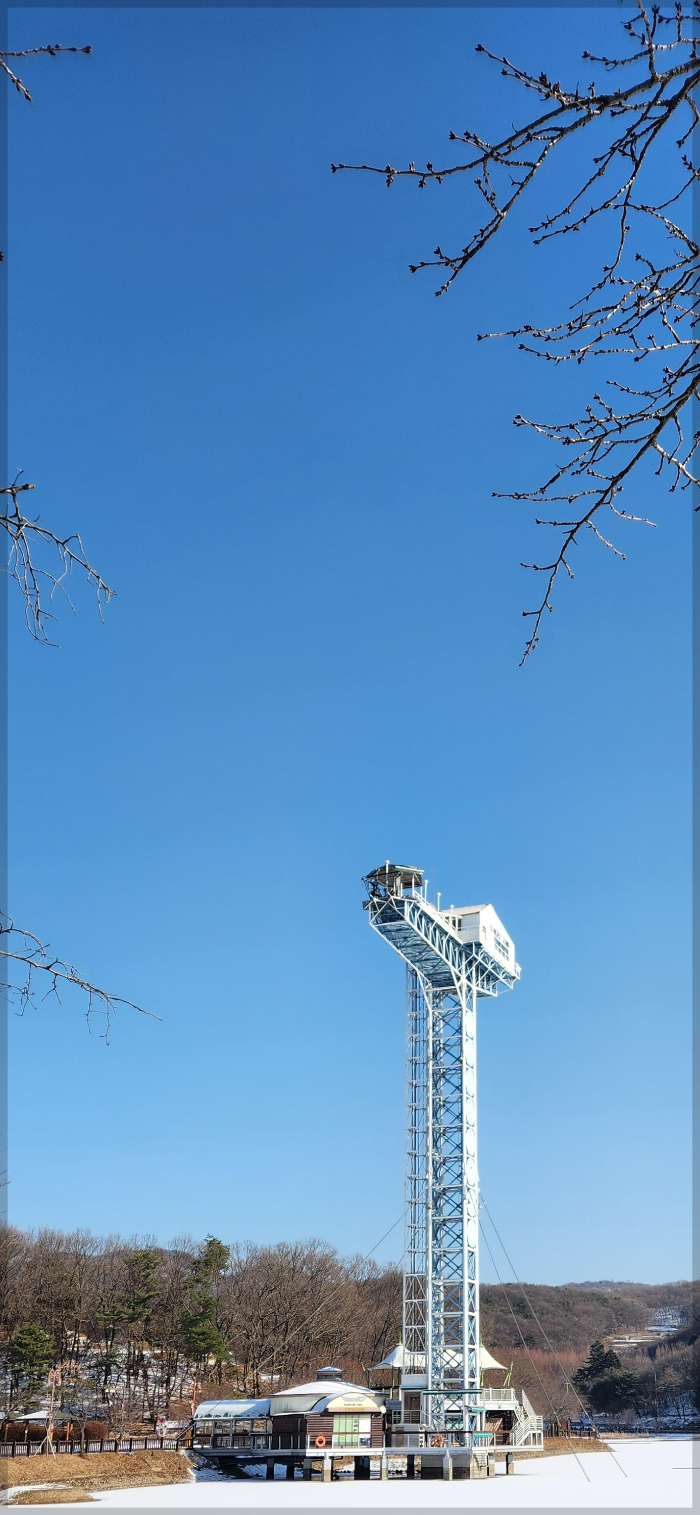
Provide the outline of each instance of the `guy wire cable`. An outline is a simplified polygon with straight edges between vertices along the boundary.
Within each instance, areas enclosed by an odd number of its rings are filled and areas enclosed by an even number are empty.
[[[565,1380],[582,1410],[585,1416],[591,1417],[575,1387],[564,1369],[552,1344],[534,1308],[516,1271],[481,1191],[480,1192],[481,1202],[490,1222],[507,1261],[524,1299],[542,1335],[549,1350],[555,1358]],[[623,1475],[628,1476],[616,1457],[610,1445],[606,1443],[607,1449]]]
[[[556,1417],[556,1411],[548,1391],[538,1371],[531,1354],[530,1349],[525,1341],[521,1328],[508,1297],[507,1290],[499,1273],[483,1225],[480,1219],[479,1224],[482,1236],[499,1283],[504,1293],[508,1307],[512,1316],[523,1346],[527,1352],[533,1369],[551,1409]],[[580,1469],[590,1484],[591,1480],[568,1436],[564,1433],[564,1438],[576,1460]]]
[[[345,1287],[348,1281],[344,1280],[314,1309],[308,1317],[285,1338],[285,1347],[291,1339],[302,1331],[319,1312],[323,1310],[333,1297]],[[359,1259],[360,1263],[368,1261],[381,1244],[402,1221],[406,1213],[406,1208],[402,1213],[388,1229],[368,1253]],[[257,1367],[257,1373],[274,1362],[278,1352],[275,1352],[272,1356],[262,1361]]]

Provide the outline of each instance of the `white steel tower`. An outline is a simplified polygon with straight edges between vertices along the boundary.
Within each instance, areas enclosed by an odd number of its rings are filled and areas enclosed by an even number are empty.
[[[365,877],[369,923],[407,963],[407,1020],[405,1218],[402,1389],[421,1392],[420,1422],[436,1433],[484,1433],[484,1415],[480,1360],[476,1058],[476,1000],[512,987],[521,974],[510,939],[490,904],[442,911],[429,901],[422,870],[386,862]]]

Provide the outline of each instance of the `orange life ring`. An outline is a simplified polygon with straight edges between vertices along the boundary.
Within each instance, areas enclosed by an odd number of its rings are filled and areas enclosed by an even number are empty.
[[[321,1434],[315,1438],[315,1445],[317,1448],[321,1448],[325,1447],[326,1443],[326,1439],[325,1435]]]
[[[444,1445],[444,1438],[440,1435],[436,1435],[432,1437],[431,1444],[435,1447],[440,1447]]]

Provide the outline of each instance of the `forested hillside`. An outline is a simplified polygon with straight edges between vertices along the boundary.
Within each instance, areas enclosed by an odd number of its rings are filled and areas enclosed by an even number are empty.
[[[261,1394],[309,1376],[323,1363],[335,1362],[352,1381],[366,1381],[369,1370],[398,1342],[401,1332],[401,1275],[398,1267],[342,1257],[321,1241],[260,1246],[181,1238],[165,1248],[148,1239],[95,1238],[86,1231],[22,1233],[9,1227],[0,1236],[0,1389],[3,1412],[18,1415],[43,1403],[49,1369],[60,1369],[60,1406],[75,1417],[124,1424],[165,1414],[186,1418],[194,1402],[209,1394]],[[514,1382],[527,1389],[541,1413],[577,1413],[566,1382],[583,1364],[592,1343],[616,1332],[643,1330],[658,1307],[679,1306],[692,1320],[690,1283],[605,1285],[525,1286],[525,1291],[562,1363],[557,1366],[517,1285],[482,1289],[482,1340],[503,1364],[514,1364]],[[653,1380],[655,1397],[689,1396],[695,1327],[689,1326],[672,1342],[654,1343],[633,1366],[646,1400]]]
[[[524,1290],[553,1346],[585,1353],[591,1343],[610,1334],[637,1331],[646,1327],[657,1309],[674,1305],[690,1313],[692,1305],[692,1286],[688,1281],[658,1285],[607,1282],[603,1284],[570,1284],[556,1287],[525,1283]],[[522,1345],[521,1332],[526,1346],[539,1347],[545,1343],[517,1284],[503,1286],[482,1286],[482,1333],[484,1341],[498,1354],[498,1350]]]

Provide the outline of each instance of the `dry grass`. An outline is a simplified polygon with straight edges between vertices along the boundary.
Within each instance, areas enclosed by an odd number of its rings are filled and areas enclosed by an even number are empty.
[[[111,1489],[173,1484],[188,1481],[192,1468],[184,1453],[171,1451],[143,1450],[130,1453],[107,1453],[33,1456],[29,1458],[4,1458],[0,1467],[0,1479],[4,1488],[35,1484],[69,1485],[68,1489],[56,1489],[57,1500],[50,1499],[51,1490],[44,1490],[41,1502],[65,1502],[72,1489],[86,1494]],[[21,1493],[14,1500],[22,1499]]]
[[[29,1490],[13,1495],[9,1501],[9,1505],[72,1504],[86,1502],[92,1502],[92,1496],[80,1489],[62,1488],[44,1489]]]
[[[544,1439],[543,1447],[534,1451],[517,1454],[524,1458],[561,1455],[574,1452],[578,1454],[590,1452],[604,1452],[608,1451],[606,1444],[596,1438],[586,1438],[572,1437],[567,1440],[563,1437],[549,1437]]]

